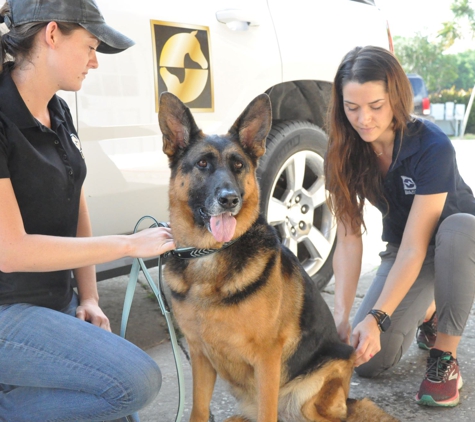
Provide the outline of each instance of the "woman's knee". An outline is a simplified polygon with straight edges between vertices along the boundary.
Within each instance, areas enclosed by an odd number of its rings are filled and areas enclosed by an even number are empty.
[[[436,284],[436,301],[443,299],[448,292],[447,288],[452,289],[454,285],[467,286],[473,285],[473,275],[475,272],[475,216],[463,213],[459,213],[450,216],[444,220],[438,230],[436,239],[435,262]],[[440,297],[441,288],[444,293],[442,298]],[[468,289],[465,293],[469,294]]]
[[[469,239],[473,242],[475,241],[475,216],[465,213],[458,213],[449,216],[442,222],[437,232],[437,243],[440,244],[440,242],[446,240],[448,235],[449,239],[458,234]],[[457,241],[456,244],[460,244]]]
[[[386,356],[386,359],[377,358],[378,355],[374,355],[376,356],[366,363],[355,368],[355,372],[362,378],[373,378],[380,375],[387,370],[395,366],[400,361],[400,356],[393,356],[390,363],[384,362],[388,360]]]
[[[130,395],[130,406],[135,407],[135,410],[138,410],[152,402],[156,397],[161,387],[162,381],[162,374],[157,364],[147,355],[144,355],[141,362],[135,361],[135,370],[131,372],[129,369],[127,372],[128,376],[127,381],[129,384],[129,391],[133,391]]]
[[[114,365],[112,378],[115,380],[104,391],[103,397],[113,409],[120,413],[134,413],[152,402],[156,397],[161,387],[162,379],[161,371],[156,363],[144,352],[139,349],[129,350],[123,353],[121,359]]]
[[[147,365],[148,367],[145,374],[139,382],[143,389],[142,396],[142,402],[141,407],[146,405],[153,401],[156,397],[158,393],[161,388],[162,382],[162,375],[160,370],[157,364],[150,358]]]
[[[385,369],[382,368],[379,362],[377,362],[377,359],[373,358],[370,361],[355,368],[355,371],[360,377],[365,378],[373,378],[381,374]]]

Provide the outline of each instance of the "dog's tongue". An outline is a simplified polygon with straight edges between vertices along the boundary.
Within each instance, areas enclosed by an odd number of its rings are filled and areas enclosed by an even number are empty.
[[[236,226],[236,219],[229,213],[225,213],[215,216],[211,216],[210,220],[210,224],[211,232],[216,240],[216,241],[221,242],[227,242],[231,240],[234,234]]]

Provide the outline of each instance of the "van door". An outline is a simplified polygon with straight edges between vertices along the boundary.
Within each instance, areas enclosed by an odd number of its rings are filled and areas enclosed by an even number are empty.
[[[389,49],[388,32],[380,11],[374,4],[373,0],[368,0],[364,2],[352,0],[294,0],[290,3],[279,0],[268,0],[270,11],[275,24],[283,65],[283,81],[304,80],[332,81],[338,66],[346,52],[359,45],[377,45]]]

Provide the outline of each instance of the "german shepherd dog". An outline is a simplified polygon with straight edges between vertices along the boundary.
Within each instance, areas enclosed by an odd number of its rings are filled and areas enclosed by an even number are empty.
[[[174,94],[164,93],[160,97],[159,122],[163,137],[163,151],[168,156],[171,173],[169,191],[170,223],[176,244],[180,247],[217,250],[202,257],[184,259],[176,255],[169,258],[165,267],[165,280],[171,290],[174,315],[189,345],[193,380],[193,404],[190,422],[208,422],[209,408],[217,374],[228,383],[241,408],[241,415],[228,418],[226,422],[372,421],[397,421],[367,399],[360,401],[347,399],[354,366],[354,349],[339,340],[332,315],[322,296],[297,259],[280,241],[275,231],[259,213],[259,190],[256,175],[258,160],[265,152],[265,142],[272,121],[269,96],[263,94],[253,99],[225,136],[206,135],[198,128],[189,109]]]

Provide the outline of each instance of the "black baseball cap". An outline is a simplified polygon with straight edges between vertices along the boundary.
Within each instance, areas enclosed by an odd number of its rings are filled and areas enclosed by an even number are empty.
[[[11,14],[8,18],[10,27],[18,26],[22,24],[34,22],[54,22],[77,23],[100,40],[97,51],[103,53],[112,54],[121,52],[135,44],[135,42],[118,31],[107,25],[94,0],[7,0],[10,6]]]

